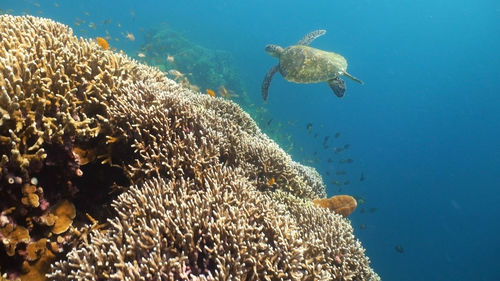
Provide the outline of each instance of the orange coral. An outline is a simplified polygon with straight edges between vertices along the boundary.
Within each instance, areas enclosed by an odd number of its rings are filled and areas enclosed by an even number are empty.
[[[21,201],[23,205],[37,208],[40,204],[39,200],[39,196],[34,193],[37,191],[37,187],[35,185],[27,184],[23,186],[22,192],[24,196],[22,197]]]
[[[27,256],[27,260],[30,261],[34,261],[40,258],[45,252],[47,244],[47,238],[43,238],[39,240],[34,242],[30,242],[26,248]]]
[[[56,234],[60,234],[66,231],[70,226],[72,222],[76,215],[76,210],[74,204],[67,200],[63,200],[55,205],[51,211],[51,213],[57,217],[56,221],[52,227],[52,233]]]
[[[351,214],[355,210],[357,203],[354,197],[347,195],[336,195],[330,198],[314,199],[313,202],[316,206],[329,209],[345,217]]]
[[[22,268],[21,281],[39,281],[46,280],[45,273],[49,271],[51,263],[55,260],[55,256],[50,250],[46,249],[41,253],[41,257],[35,262],[29,262],[27,261],[23,262]]]
[[[2,241],[5,247],[6,247],[6,251],[9,256],[13,256],[15,254],[15,250],[18,243],[24,243],[28,242],[30,238],[29,233],[27,229],[21,226],[16,226],[9,224],[4,227],[0,229],[0,234],[3,238]]]

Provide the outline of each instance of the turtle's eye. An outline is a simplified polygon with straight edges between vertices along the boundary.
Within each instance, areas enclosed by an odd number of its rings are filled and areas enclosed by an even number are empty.
[[[265,50],[267,53],[273,53],[274,51],[274,46],[272,45],[266,45]]]
[[[279,48],[275,45],[269,44],[271,45],[267,45],[265,48],[266,53],[267,53],[272,56],[275,57],[279,57]]]

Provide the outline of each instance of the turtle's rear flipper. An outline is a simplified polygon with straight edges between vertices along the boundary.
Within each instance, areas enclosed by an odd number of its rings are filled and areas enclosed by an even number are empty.
[[[345,81],[339,77],[337,77],[333,79],[327,81],[328,84],[335,94],[336,96],[340,98],[344,96],[345,90],[346,90]]]
[[[266,74],[264,79],[262,83],[261,89],[261,93],[264,100],[266,100],[268,96],[268,92],[271,81],[274,75],[279,69],[279,65],[275,65],[277,66],[272,67]]]
[[[357,78],[353,76],[346,72],[345,72],[342,74],[349,78],[361,84],[364,84],[364,82]]]

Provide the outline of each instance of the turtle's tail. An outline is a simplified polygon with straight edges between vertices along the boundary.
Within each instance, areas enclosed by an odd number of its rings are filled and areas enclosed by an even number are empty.
[[[345,71],[343,75],[361,84],[364,84],[364,82],[357,78],[353,76],[346,72]]]

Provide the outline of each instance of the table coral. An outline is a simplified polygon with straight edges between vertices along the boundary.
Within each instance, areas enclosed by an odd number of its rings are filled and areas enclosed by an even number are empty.
[[[140,64],[124,55],[105,50],[94,41],[75,38],[68,27],[50,20],[26,16],[17,17],[0,15],[0,152],[0,197],[0,227],[5,230],[4,238],[17,228],[27,234],[19,242],[0,247],[1,271],[13,278],[41,280],[51,265],[49,276],[54,280],[85,279],[141,280],[145,279],[166,280],[208,279],[380,280],[371,268],[359,241],[354,236],[349,221],[329,211],[314,206],[311,200],[326,197],[325,187],[317,172],[296,162],[260,130],[252,119],[233,102],[193,92],[170,80],[159,70]],[[272,186],[267,185],[270,178],[275,178]],[[61,219],[63,227],[56,227]]]

